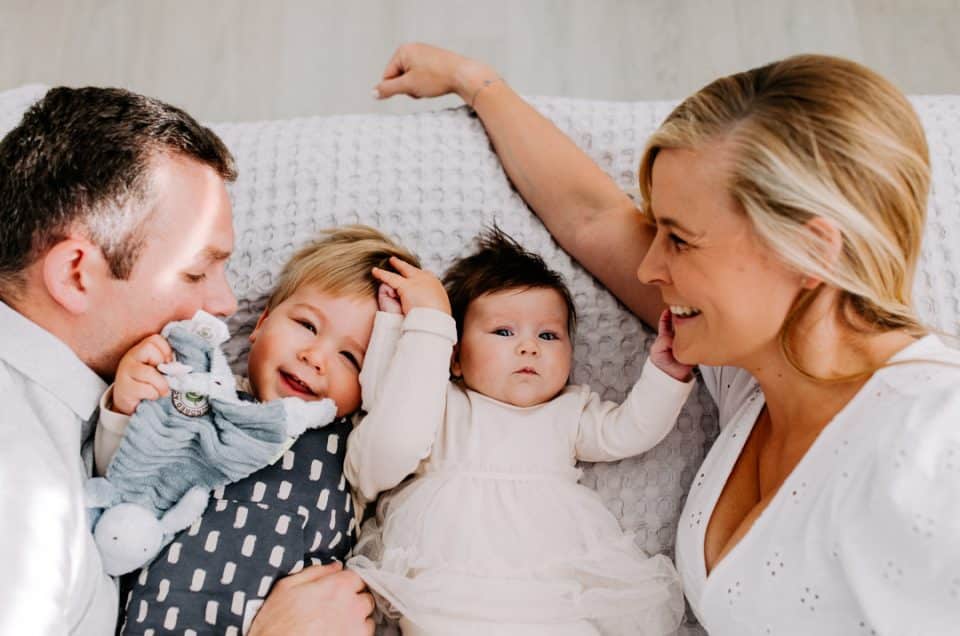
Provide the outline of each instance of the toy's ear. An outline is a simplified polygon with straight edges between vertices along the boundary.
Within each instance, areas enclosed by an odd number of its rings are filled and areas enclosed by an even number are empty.
[[[249,342],[254,343],[264,322],[268,317],[269,313],[269,309],[265,308],[259,317],[255,326],[249,337]]]

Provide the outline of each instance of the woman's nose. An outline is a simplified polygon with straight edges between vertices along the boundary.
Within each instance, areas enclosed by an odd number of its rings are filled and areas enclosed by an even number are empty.
[[[669,277],[659,240],[656,236],[650,246],[646,254],[637,269],[637,277],[640,282],[647,285],[663,285],[668,283]]]

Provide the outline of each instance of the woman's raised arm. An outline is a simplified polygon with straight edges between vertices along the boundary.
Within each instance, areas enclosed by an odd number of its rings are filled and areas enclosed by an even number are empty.
[[[563,133],[512,90],[491,67],[449,51],[423,44],[408,44],[400,47],[393,55],[376,90],[381,99],[402,93],[417,98],[456,93],[478,113],[509,177],[522,196],[563,248],[575,258],[648,325],[655,326],[663,306],[659,291],[655,287],[642,285],[636,277],[637,269],[652,240],[653,232],[641,219],[632,202],[608,176]]]

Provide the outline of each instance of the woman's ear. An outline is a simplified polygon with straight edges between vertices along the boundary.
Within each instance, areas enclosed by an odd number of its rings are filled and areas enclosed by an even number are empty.
[[[263,323],[269,315],[269,309],[265,308],[262,313],[261,313],[253,330],[249,336],[249,342],[254,343],[257,337]]]
[[[459,359],[460,347],[459,343],[454,345],[451,355],[451,361],[450,365],[451,375],[455,378],[462,378],[462,370]]]
[[[101,249],[86,239],[75,237],[70,237],[57,243],[41,257],[42,280],[50,297],[70,313],[76,315],[80,315],[96,309],[96,292],[113,278]]]
[[[832,268],[839,261],[843,247],[843,236],[837,224],[833,221],[824,217],[816,216],[806,222],[806,230],[812,234],[813,243],[820,249],[821,261],[827,269]],[[814,289],[824,282],[821,278],[809,275],[805,275],[801,282],[804,289]]]

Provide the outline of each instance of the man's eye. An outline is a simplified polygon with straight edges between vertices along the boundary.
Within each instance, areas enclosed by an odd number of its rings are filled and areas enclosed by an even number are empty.
[[[184,276],[187,281],[191,283],[197,283],[201,282],[206,279],[206,273],[196,274],[188,273],[184,273]]]
[[[295,322],[303,327],[309,331],[313,334],[318,333],[314,325],[307,320],[301,319],[295,319]]]
[[[539,338],[543,340],[551,341],[560,339],[559,335],[553,332],[543,332],[539,334]]]
[[[493,331],[492,333],[495,335],[507,337],[513,335],[511,329],[501,328]]]
[[[357,358],[354,354],[349,351],[344,350],[339,353],[358,371],[361,369],[361,365]]]

